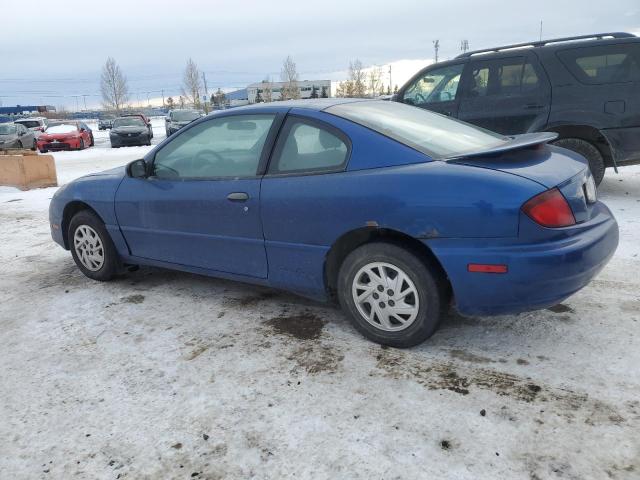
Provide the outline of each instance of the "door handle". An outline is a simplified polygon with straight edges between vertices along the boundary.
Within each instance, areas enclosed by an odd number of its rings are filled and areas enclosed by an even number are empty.
[[[247,193],[243,192],[234,192],[227,195],[227,199],[230,201],[239,202],[243,202],[248,200],[249,199],[249,195]]]

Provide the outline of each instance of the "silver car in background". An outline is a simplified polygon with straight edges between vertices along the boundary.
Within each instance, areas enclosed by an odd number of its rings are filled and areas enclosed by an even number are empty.
[[[36,150],[37,146],[36,138],[34,133],[21,124],[16,122],[17,123],[0,123],[0,149],[21,149],[26,148]]]

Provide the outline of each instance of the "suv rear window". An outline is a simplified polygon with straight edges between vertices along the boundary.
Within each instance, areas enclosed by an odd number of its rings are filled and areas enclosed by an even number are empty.
[[[601,84],[622,83],[640,80],[640,44],[624,44],[570,49],[559,51],[557,54],[564,65],[581,83],[590,84]]]

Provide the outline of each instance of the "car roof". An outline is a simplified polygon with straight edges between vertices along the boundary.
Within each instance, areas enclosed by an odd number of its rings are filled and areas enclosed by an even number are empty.
[[[252,104],[233,108],[233,109],[213,111],[210,115],[223,112],[251,110],[258,110],[278,108],[289,109],[294,108],[307,109],[317,111],[321,111],[336,105],[361,102],[374,100],[370,98],[350,98],[334,97],[330,98],[306,99],[281,101]]]
[[[550,39],[502,46],[466,52],[454,58],[459,59],[468,58],[476,55],[498,53],[511,50],[527,48],[558,49],[566,47],[568,44],[584,46],[593,46],[611,43],[622,39],[634,41],[640,41],[640,39],[631,33],[621,32],[612,32],[608,33],[602,33]]]

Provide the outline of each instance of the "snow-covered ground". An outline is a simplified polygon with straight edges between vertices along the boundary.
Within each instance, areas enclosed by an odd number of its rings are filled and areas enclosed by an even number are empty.
[[[361,338],[339,311],[282,292],[187,274],[144,268],[110,283],[93,282],[80,275],[69,254],[51,242],[46,210],[54,188],[24,192],[2,187],[0,194],[0,479],[72,478],[129,479],[187,478],[440,479],[639,479],[640,470],[640,166],[608,172],[599,193],[620,221],[621,244],[613,260],[592,284],[553,310],[494,318],[462,318],[451,314],[431,341],[411,350],[384,349]],[[96,131],[96,147],[85,151],[55,153],[60,182],[64,183],[82,174],[115,166],[142,156],[148,147],[108,149],[107,133]],[[162,121],[156,121],[156,144],[164,135]]]

